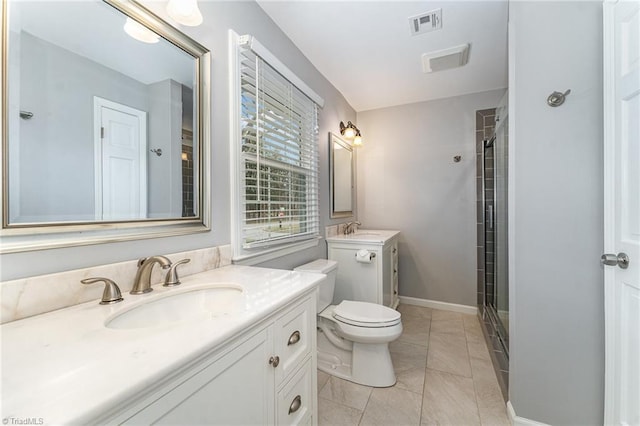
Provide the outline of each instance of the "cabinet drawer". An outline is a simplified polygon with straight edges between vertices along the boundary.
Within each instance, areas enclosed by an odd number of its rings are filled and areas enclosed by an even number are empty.
[[[274,354],[279,357],[279,366],[275,369],[276,387],[299,366],[302,361],[311,351],[313,339],[315,338],[315,299],[310,298],[286,313],[275,322],[275,341]]]
[[[277,425],[297,425],[310,424],[314,405],[313,395],[312,364],[310,357],[304,364],[285,385],[277,395],[276,422]]]

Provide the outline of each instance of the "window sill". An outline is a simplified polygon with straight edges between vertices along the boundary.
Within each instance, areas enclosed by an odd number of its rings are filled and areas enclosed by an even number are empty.
[[[319,236],[311,239],[267,249],[263,249],[256,253],[244,254],[234,256],[232,260],[233,264],[251,266],[291,254],[310,248],[317,247],[322,237]]]

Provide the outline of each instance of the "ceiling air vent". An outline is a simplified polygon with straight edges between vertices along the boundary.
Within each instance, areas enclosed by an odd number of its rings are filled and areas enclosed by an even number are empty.
[[[416,35],[440,29],[442,28],[442,9],[436,9],[419,15],[408,17],[412,35]]]
[[[446,49],[423,54],[422,57],[422,62],[423,72],[428,73],[463,66],[468,62],[469,50],[469,43],[455,47]]]

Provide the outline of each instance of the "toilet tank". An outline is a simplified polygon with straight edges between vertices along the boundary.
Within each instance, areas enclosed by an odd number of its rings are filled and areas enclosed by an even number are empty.
[[[327,278],[322,281],[319,285],[318,291],[317,312],[320,312],[332,303],[337,271],[337,262],[332,260],[322,259],[318,259],[311,262],[294,268],[294,271],[305,272],[310,272],[326,274]]]

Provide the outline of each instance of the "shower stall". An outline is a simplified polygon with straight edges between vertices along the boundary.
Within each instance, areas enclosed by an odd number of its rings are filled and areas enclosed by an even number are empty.
[[[508,385],[509,329],[508,259],[508,217],[507,213],[508,199],[508,120],[505,94],[505,100],[497,109],[480,111],[482,120],[482,139],[478,145],[478,208],[479,212],[478,223],[478,308],[493,363],[503,392],[506,398]]]

